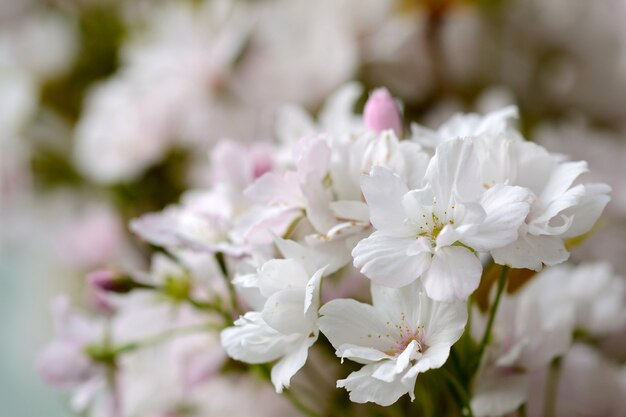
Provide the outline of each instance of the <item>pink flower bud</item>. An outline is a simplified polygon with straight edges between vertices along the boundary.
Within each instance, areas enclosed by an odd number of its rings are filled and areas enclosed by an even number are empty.
[[[86,278],[89,285],[97,290],[119,293],[126,293],[136,288],[145,288],[146,286],[133,280],[130,276],[117,273],[111,270],[102,269],[104,270],[97,270],[88,274]]]
[[[397,105],[387,89],[383,88],[379,88],[374,90],[365,104],[364,113],[364,122],[367,128],[374,131],[379,132],[390,129],[394,131],[396,135],[400,136],[402,132],[402,121],[400,111]]]
[[[109,291],[114,289],[116,280],[119,278],[114,272],[110,270],[103,269],[94,271],[88,274],[86,278],[89,285],[97,289],[105,291]]]

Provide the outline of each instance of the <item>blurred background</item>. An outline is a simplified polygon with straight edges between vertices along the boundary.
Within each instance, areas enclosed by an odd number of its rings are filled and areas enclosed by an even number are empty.
[[[219,138],[247,141],[276,141],[275,112],[286,104],[297,104],[315,114],[330,94],[352,80],[361,83],[366,91],[383,85],[404,103],[405,119],[434,127],[457,111],[486,112],[510,103],[520,106],[520,126],[527,138],[576,159],[587,159],[594,177],[613,186],[613,198],[602,224],[573,252],[573,259],[610,260],[623,277],[626,273],[626,0],[615,0],[19,0],[0,0],[0,416],[70,416],[66,396],[44,386],[35,373],[35,355],[51,335],[50,300],[61,291],[81,295],[85,273],[102,265],[143,266],[149,252],[126,230],[128,219],[176,201],[183,189],[207,185],[207,153]]]

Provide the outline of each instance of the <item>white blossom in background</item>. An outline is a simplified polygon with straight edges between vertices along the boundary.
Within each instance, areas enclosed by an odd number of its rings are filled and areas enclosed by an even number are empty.
[[[106,389],[106,371],[103,366],[93,361],[87,353],[87,348],[103,341],[105,336],[105,324],[102,319],[91,320],[75,312],[70,311],[68,298],[57,298],[52,307],[52,311],[55,321],[55,338],[41,353],[37,362],[38,371],[42,378],[49,384],[72,391],[71,406],[74,412],[83,412],[87,410],[97,395]],[[107,408],[111,413],[117,406],[114,393],[105,403]]]
[[[513,296],[503,295],[495,319],[489,343],[475,380],[471,404],[474,414],[478,416],[491,417],[500,416],[513,411],[526,402],[528,395],[530,373],[547,367],[552,360],[564,354],[571,345],[575,319],[575,312],[573,306],[543,301],[541,291],[538,287],[525,288]],[[476,311],[472,316],[472,332],[478,340],[483,334],[487,318]]]
[[[586,344],[574,344],[562,359],[558,385],[555,397],[555,417],[578,416],[602,416],[621,417],[625,415],[623,405],[625,390],[623,383],[623,371],[618,364],[603,356],[601,352]],[[527,409],[528,416],[539,416],[543,414],[548,371],[544,369],[536,372],[531,376]]]
[[[563,309],[573,308],[575,315],[575,329],[595,337],[618,332],[626,328],[626,283],[623,278],[615,274],[611,265],[604,262],[582,264],[577,266],[564,264],[543,271],[528,285],[529,291],[534,291],[542,303],[562,306]]]
[[[350,299],[339,299],[328,302],[321,309],[320,328],[335,348],[338,357],[348,359],[364,365],[360,370],[352,373],[345,379],[337,381],[337,387],[346,388],[350,393],[350,399],[357,403],[373,402],[385,406],[393,404],[403,395],[408,394],[414,399],[415,382],[418,374],[440,367],[446,362],[451,347],[460,337],[467,321],[467,309],[463,303],[451,304],[433,301],[422,292],[418,284],[400,289],[393,289],[372,285],[373,306]]]

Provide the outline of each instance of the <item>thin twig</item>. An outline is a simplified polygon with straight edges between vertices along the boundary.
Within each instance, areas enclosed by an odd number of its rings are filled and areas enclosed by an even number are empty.
[[[494,321],[502,294],[504,290],[507,278],[508,268],[507,266],[503,266],[499,277],[498,282],[496,297],[492,306],[485,331],[479,347],[478,354],[476,360],[474,369],[477,370],[479,367],[482,360],[483,355],[490,338],[493,325]]]

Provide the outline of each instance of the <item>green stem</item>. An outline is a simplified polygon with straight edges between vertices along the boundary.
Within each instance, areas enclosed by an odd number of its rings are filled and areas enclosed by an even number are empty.
[[[220,306],[210,302],[198,300],[193,298],[190,296],[186,299],[191,305],[197,309],[201,310],[212,311],[218,314],[225,319],[226,323],[229,324],[232,322],[232,318],[228,312],[227,312]]]
[[[561,358],[557,357],[551,362],[548,373],[546,389],[544,400],[543,415],[545,417],[553,417],[555,414],[557,402],[557,396],[561,364]]]
[[[459,405],[461,409],[461,415],[465,417],[473,417],[473,413],[471,408],[469,395],[465,388],[461,385],[459,381],[445,368],[441,368],[443,374],[455,390],[460,398]]]
[[[497,310],[500,302],[501,296],[504,290],[506,282],[508,270],[508,266],[503,266],[499,277],[498,282],[496,297],[492,306],[485,331],[479,347],[477,358],[475,364],[475,370],[479,369],[482,359],[483,355],[490,338],[493,325]]]
[[[308,417],[320,417],[322,416],[301,402],[299,398],[295,394],[295,393],[289,390],[285,390],[283,393],[287,399],[291,402],[293,406],[299,410],[302,414]]]
[[[518,409],[517,411],[518,417],[526,417],[526,405],[524,404],[522,404]]]
[[[108,363],[114,363],[116,357],[121,354],[142,348],[159,344],[179,335],[191,333],[199,331],[216,330],[221,330],[211,323],[205,323],[203,324],[177,328],[166,331],[135,341],[114,347],[105,342],[102,346],[97,345],[87,346],[87,353],[93,360]]]
[[[218,252],[215,254],[215,258],[219,266],[228,289],[231,307],[237,315],[240,311],[240,308],[237,297],[235,288],[230,278],[224,254],[222,252]]]

